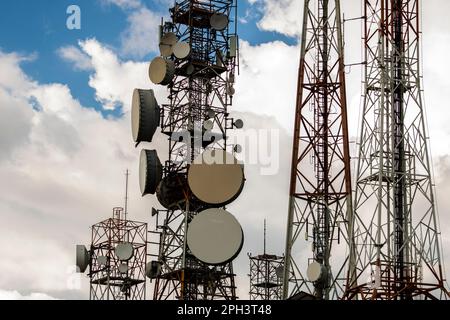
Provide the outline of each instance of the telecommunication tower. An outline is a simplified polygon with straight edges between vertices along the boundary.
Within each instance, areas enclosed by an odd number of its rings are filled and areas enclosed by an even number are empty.
[[[420,2],[416,0],[394,0],[390,1],[364,0],[364,38],[365,62],[364,102],[360,135],[355,200],[355,224],[352,245],[358,257],[357,262],[349,271],[350,281],[345,295],[345,299],[383,299],[387,300],[440,299],[448,298],[442,263],[438,217],[436,208],[430,156],[422,91]]]
[[[323,0],[313,1],[305,0],[302,32],[300,65],[299,70],[291,173],[289,211],[287,229],[283,294],[284,299],[301,295],[312,295],[319,299],[336,299],[344,294],[348,265],[354,263],[354,256],[348,251],[352,217],[351,184],[344,61],[340,5],[340,0]],[[311,242],[312,255],[307,256],[307,241]]]
[[[237,299],[232,262],[240,252],[243,244],[243,230],[233,215],[225,210],[225,206],[233,201],[240,195],[245,182],[243,165],[236,160],[235,153],[241,149],[228,143],[227,131],[244,127],[242,120],[230,118],[228,110],[233,100],[235,78],[238,66],[237,3],[233,0],[186,0],[176,2],[170,10],[170,21],[162,22],[160,29],[160,55],[150,63],[149,76],[152,84],[168,86],[168,104],[158,105],[152,90],[136,89],[133,95],[132,114],[133,139],[136,143],[151,142],[157,127],[168,137],[169,151],[168,160],[162,165],[156,150],[142,150],[140,164],[140,182],[142,195],[155,194],[163,209],[152,209],[156,221],[155,230],[151,232],[151,238],[158,238],[150,243],[157,247],[156,253],[149,254],[155,259],[149,263],[148,275],[154,282],[153,300],[177,299],[190,300]]]
[[[264,219],[264,249],[263,254],[255,256],[249,254],[250,266],[250,293],[249,291],[250,300],[282,300],[282,283],[284,268],[284,257],[283,257],[266,253],[266,222]]]
[[[93,225],[91,243],[89,251],[84,245],[77,245],[76,252],[76,263],[79,272],[84,273],[89,266],[88,275],[90,279],[90,300],[145,300],[146,294],[146,273],[147,251],[147,224],[127,219],[126,211],[120,207],[115,207],[113,211],[113,217]],[[128,193],[128,170],[126,180],[126,186],[125,207],[127,207]]]

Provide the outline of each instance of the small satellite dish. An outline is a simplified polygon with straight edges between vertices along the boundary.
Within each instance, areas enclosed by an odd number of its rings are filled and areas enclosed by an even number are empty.
[[[157,128],[160,124],[160,108],[155,98],[153,90],[149,90],[135,89],[133,93],[131,114],[132,130],[133,140],[138,143],[143,141],[147,142],[151,142]]]
[[[107,257],[105,256],[99,256],[97,259],[97,261],[100,266],[104,266],[107,265]]]
[[[187,237],[187,243],[190,250],[197,259],[207,264],[214,265],[219,265],[227,263],[235,259],[239,254],[242,248],[244,241],[244,235],[240,224],[232,214],[222,209],[208,209],[197,214],[188,226]]]
[[[188,43],[184,42],[178,42],[174,45],[173,50],[173,52],[176,58],[181,59],[179,60],[185,59],[190,55],[191,49],[190,45]]]
[[[173,61],[160,57],[156,57],[151,63],[149,69],[149,78],[154,84],[167,85],[173,80],[175,73],[175,65]]]
[[[223,150],[217,149],[211,149],[206,151],[195,160],[188,170],[188,180],[189,186],[195,196],[200,200],[206,203],[219,207],[230,203],[236,199],[242,191],[245,181],[243,167],[232,154],[228,153]]]
[[[238,154],[242,152],[242,146],[238,144],[236,144],[233,149],[235,153],[239,153]]]
[[[315,261],[310,264],[309,265],[307,269],[307,276],[310,281],[313,282],[319,281],[322,277],[324,273],[324,269],[322,265],[316,261]]]
[[[84,273],[90,263],[90,256],[88,251],[84,245],[77,245],[76,248],[76,265],[80,273]]]
[[[277,276],[279,279],[283,279],[284,277],[284,266],[281,266],[277,267],[275,271]]]
[[[157,261],[152,261],[146,264],[146,276],[150,279],[154,279],[158,277],[160,275],[161,271],[161,263]]]
[[[173,48],[177,42],[178,40],[177,36],[173,33],[169,32],[164,34],[161,38],[160,44],[159,46],[161,54],[164,57],[170,57],[173,53]]]
[[[140,156],[139,179],[142,196],[149,194],[155,194],[157,187],[161,180],[163,175],[163,167],[159,158],[156,150],[142,150]]]
[[[194,74],[195,70],[195,68],[193,64],[188,64],[186,67],[186,73],[187,75],[191,75]]]
[[[242,129],[244,127],[244,123],[243,120],[239,119],[235,121],[234,120],[233,126],[234,124],[234,127],[238,129]]]
[[[214,118],[216,114],[214,110],[210,109],[207,111],[207,116],[210,118]]]
[[[203,125],[204,129],[210,131],[208,130],[212,130],[214,126],[214,122],[210,120],[206,120],[208,121],[205,121]]]
[[[228,27],[229,21],[228,16],[225,15],[220,13],[215,13],[211,16],[210,20],[210,24],[213,29],[218,31],[222,31]]]
[[[121,263],[123,264],[120,264],[118,268],[120,273],[122,274],[126,274],[127,273],[129,269],[127,264],[125,263]]]
[[[235,94],[235,90],[233,86],[230,84],[227,86],[227,93],[228,95],[233,96]]]
[[[118,244],[115,249],[115,253],[119,260],[124,261],[128,261],[133,257],[134,253],[134,248],[132,244],[127,242],[123,242],[123,243]]]

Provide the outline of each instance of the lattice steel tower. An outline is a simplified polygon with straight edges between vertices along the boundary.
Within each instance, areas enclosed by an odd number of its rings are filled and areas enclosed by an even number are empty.
[[[249,290],[250,300],[282,300],[282,284],[284,265],[284,257],[266,253],[266,220],[264,220],[264,249],[263,254],[253,256],[249,253],[250,267],[250,271],[249,275],[250,279],[250,292]]]
[[[421,86],[422,81],[420,59],[420,9],[418,0],[364,0],[365,23],[364,30],[365,65],[364,102],[360,136],[355,199],[355,226],[353,246],[358,256],[356,267],[350,270],[354,280],[349,285],[345,299],[377,299],[398,300],[448,298],[442,267],[438,220],[432,179],[430,154],[427,143],[426,123]]]
[[[301,44],[301,55],[299,72],[291,173],[289,213],[288,218],[286,246],[286,263],[285,267],[283,297],[288,298],[303,293],[311,294],[320,299],[335,299],[343,295],[348,264],[354,262],[354,256],[350,255],[348,249],[348,236],[352,221],[351,198],[351,187],[345,80],[340,4],[339,0],[326,0],[312,1],[306,0],[304,6],[303,26]],[[312,243],[312,254],[308,259],[306,242],[302,241],[303,236]]]
[[[241,122],[237,122],[229,116],[228,109],[232,103],[234,92],[234,83],[238,65],[237,14],[237,3],[233,0],[185,0],[176,2],[170,10],[171,21],[164,22],[160,31],[161,39],[160,43],[161,57],[155,58],[150,68],[150,78],[155,83],[167,85],[169,90],[168,103],[161,106],[160,130],[169,137],[169,159],[164,165],[163,179],[158,185],[156,192],[159,202],[168,210],[153,210],[156,220],[156,229],[152,233],[159,239],[151,243],[157,246],[157,253],[151,255],[154,259],[150,277],[155,279],[153,299],[158,300],[174,299],[191,300],[237,299],[232,262],[219,265],[208,265],[195,258],[187,243],[188,226],[198,213],[210,207],[195,197],[188,185],[188,172],[192,161],[205,151],[213,149],[234,152],[234,146],[227,143],[227,131],[241,126]],[[157,64],[161,60],[167,70],[164,79],[158,79],[160,70]]]

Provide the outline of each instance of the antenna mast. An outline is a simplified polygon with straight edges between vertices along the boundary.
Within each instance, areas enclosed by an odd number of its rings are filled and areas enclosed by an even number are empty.
[[[352,223],[350,162],[347,117],[343,40],[340,5],[340,0],[321,0],[315,1],[305,0],[304,7],[300,65],[299,70],[294,134],[285,258],[285,267],[283,295],[285,299],[299,295],[312,295],[319,299],[336,299],[342,296],[345,284],[347,265],[354,262],[354,255],[350,253],[346,256],[340,254],[332,255],[334,251],[345,252],[349,245],[349,233]],[[300,252],[312,247],[312,255],[308,260],[300,261],[295,258]],[[307,246],[301,235],[312,244]]]

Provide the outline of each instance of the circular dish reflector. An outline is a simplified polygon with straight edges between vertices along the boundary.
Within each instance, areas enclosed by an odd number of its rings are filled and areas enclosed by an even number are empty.
[[[142,196],[149,194],[155,194],[158,185],[162,179],[163,173],[163,167],[159,158],[156,150],[142,150],[140,156],[139,179]]]
[[[128,271],[128,265],[124,263],[123,263],[121,264],[120,264],[118,268],[120,273],[122,274],[126,274]]]
[[[160,108],[155,98],[153,90],[135,89],[133,93],[131,116],[133,138],[135,142],[151,142],[157,128],[160,124]]]
[[[212,149],[206,151],[196,159],[190,166],[188,172],[188,180],[189,186],[195,196],[200,200],[208,204],[218,206],[222,206],[232,202],[239,196],[242,191],[245,181],[243,167],[236,159],[233,155],[222,150],[218,149]]]
[[[206,130],[212,130],[214,126],[214,122],[210,120],[208,120],[204,122],[203,127]]]
[[[210,24],[213,29],[220,31],[224,30],[228,25],[229,21],[228,17],[226,15],[218,13],[216,13],[212,15],[210,19]]]
[[[80,273],[84,273],[86,270],[90,262],[90,258],[89,253],[85,246],[83,245],[77,245],[76,248],[76,265],[78,268]]]
[[[167,57],[171,56],[173,53],[173,46],[177,43],[178,39],[176,35],[172,32],[168,32],[163,35],[161,39],[161,42],[159,46],[160,50],[162,56]]]
[[[309,265],[307,269],[307,275],[308,279],[312,282],[316,282],[316,281],[320,280],[323,274],[323,266],[319,263],[316,261],[315,261],[310,264]]]
[[[188,43],[184,42],[179,42],[175,44],[173,48],[173,52],[176,58],[180,59],[184,59],[188,57],[190,55],[191,49],[190,45]]]
[[[234,122],[234,126],[238,129],[242,129],[244,127],[244,123],[243,120],[239,119]]]
[[[133,257],[134,253],[134,248],[132,244],[127,242],[123,242],[125,243],[121,243],[116,246],[115,251],[116,256],[122,261],[127,261],[131,259]]]
[[[103,266],[107,264],[107,257],[105,256],[99,256],[97,259],[98,264],[101,266]]]
[[[155,84],[166,85],[170,84],[170,83],[174,77],[175,73],[175,65],[173,61],[160,57],[156,57],[151,63],[149,69],[149,77],[151,81]]]
[[[240,224],[232,214],[222,209],[208,209],[197,214],[188,226],[187,237],[187,243],[193,255],[199,260],[207,264],[214,265],[220,265],[231,261],[238,256],[242,248],[244,241],[244,235]]]

